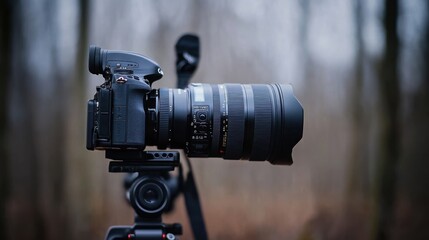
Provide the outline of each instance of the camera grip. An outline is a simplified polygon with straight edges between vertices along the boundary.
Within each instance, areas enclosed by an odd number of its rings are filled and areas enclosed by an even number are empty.
[[[144,97],[148,90],[147,85],[135,80],[131,80],[124,83],[114,83],[112,87],[113,91],[113,101],[112,124],[112,145],[121,148],[126,148],[145,149],[145,135],[146,119],[144,103]]]

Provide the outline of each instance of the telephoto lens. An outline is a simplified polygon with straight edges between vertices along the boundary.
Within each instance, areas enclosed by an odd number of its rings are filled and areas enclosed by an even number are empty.
[[[220,157],[226,159],[247,159],[251,161],[268,161],[273,164],[280,165],[292,165],[292,149],[302,137],[303,127],[303,108],[294,95],[290,85],[278,84],[191,84],[185,89],[176,89],[162,88],[152,91],[148,96],[148,111],[153,113],[148,115],[147,139],[149,145],[156,145],[159,149],[170,148],[177,148],[184,149],[189,157]]]

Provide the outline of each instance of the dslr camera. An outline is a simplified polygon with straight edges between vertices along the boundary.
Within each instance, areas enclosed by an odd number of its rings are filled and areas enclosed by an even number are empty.
[[[290,85],[280,84],[216,84],[192,83],[185,89],[164,88],[152,89],[153,82],[162,78],[163,72],[158,64],[145,56],[125,51],[106,50],[91,45],[89,55],[89,71],[94,74],[101,74],[105,81],[96,90],[95,97],[88,102],[87,135],[87,150],[106,150],[106,158],[122,160],[141,158],[147,145],[156,146],[160,149],[183,149],[188,157],[217,157],[227,159],[247,159],[251,161],[266,161],[278,165],[292,165],[292,149],[302,136],[303,128],[303,108],[294,95]]]

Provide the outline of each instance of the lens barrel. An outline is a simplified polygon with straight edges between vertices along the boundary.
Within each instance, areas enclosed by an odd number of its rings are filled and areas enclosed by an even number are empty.
[[[303,123],[303,108],[294,95],[290,85],[276,84],[253,84],[249,85],[235,84],[222,84],[218,85],[204,84],[192,84],[186,89],[172,89],[162,88],[158,90],[159,98],[157,110],[158,114],[156,132],[149,135],[156,135],[157,139],[153,140],[152,144],[162,148],[168,147],[185,149],[189,157],[221,157],[225,159],[248,159],[252,161],[268,161],[273,164],[286,165],[292,164],[292,149],[302,137]]]

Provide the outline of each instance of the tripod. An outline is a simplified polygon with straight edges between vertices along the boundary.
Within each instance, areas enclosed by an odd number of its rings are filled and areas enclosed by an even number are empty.
[[[105,239],[110,240],[172,240],[177,239],[176,235],[182,235],[182,227],[179,223],[169,224],[162,223],[162,214],[170,204],[172,195],[171,190],[167,185],[165,176],[168,176],[168,172],[173,170],[179,163],[180,157],[178,152],[172,151],[163,152],[155,151],[132,151],[110,150],[106,152],[106,157],[113,159],[123,159],[120,161],[111,161],[109,165],[109,172],[133,172],[139,174],[135,178],[131,180],[127,193],[131,205],[136,213],[135,222],[134,226],[114,226],[109,229]]]

